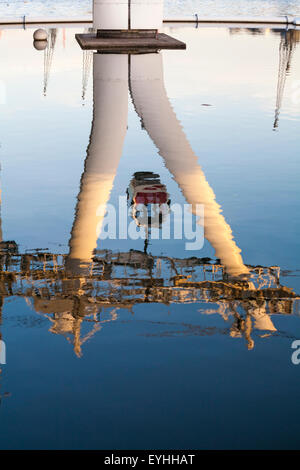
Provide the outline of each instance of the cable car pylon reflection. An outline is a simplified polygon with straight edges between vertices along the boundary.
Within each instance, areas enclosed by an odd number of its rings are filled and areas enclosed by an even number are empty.
[[[71,234],[68,266],[83,272],[92,260],[94,251],[97,246],[97,236],[104,214],[97,214],[97,208],[104,205],[108,202],[122,152],[127,127],[128,109],[128,87],[136,110],[145,128],[163,159],[165,166],[169,170],[195,215],[196,204],[203,204],[205,213],[204,231],[205,237],[215,250],[215,254],[224,266],[228,275],[234,277],[247,275],[249,271],[242,260],[241,251],[234,241],[231,229],[224,217],[220,206],[216,201],[215,195],[204,174],[169,101],[164,85],[162,55],[156,52],[144,54],[108,54],[94,53],[93,58],[93,89],[94,107],[92,127],[76,210],[75,219]]]
[[[82,346],[107,323],[118,320],[119,309],[128,309],[131,313],[136,305],[147,302],[167,304],[199,304],[201,313],[218,313],[227,321],[233,318],[229,333],[232,338],[244,337],[249,350],[254,348],[253,333],[265,337],[277,331],[270,317],[276,314],[299,314],[299,296],[290,288],[280,285],[280,267],[246,266],[213,191],[204,174],[170,103],[164,85],[162,55],[154,51],[147,54],[93,54],[93,120],[69,244],[68,255],[39,251],[20,253],[15,242],[0,242],[1,277],[0,282],[0,320],[3,300],[8,297],[22,297],[34,311],[48,318],[51,324],[49,332],[63,336],[72,344],[76,355],[82,357]],[[102,249],[96,251],[99,229],[104,219],[104,212],[97,209],[108,204],[122,153],[127,129],[128,113],[128,89],[135,109],[164,162],[194,212],[196,204],[203,204],[205,209],[204,226],[205,237],[213,247],[219,261],[194,256],[185,258],[152,255],[135,250],[115,253]],[[132,170],[133,177],[128,186],[128,203],[134,206],[136,202],[169,204],[170,196],[158,175]],[[145,224],[133,206],[136,224]],[[159,211],[158,226],[163,219]],[[198,332],[205,333],[200,324]]]

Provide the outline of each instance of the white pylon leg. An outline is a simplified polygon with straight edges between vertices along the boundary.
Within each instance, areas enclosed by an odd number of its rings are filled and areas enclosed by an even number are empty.
[[[128,112],[128,55],[106,54],[93,54],[93,73],[94,107],[92,127],[85,165],[84,172],[82,176],[75,217],[69,244],[70,248],[68,259],[68,265],[83,267],[90,262],[97,244],[98,233],[104,214],[99,213],[99,206],[106,205],[109,199],[122,151],[127,128]]]
[[[238,276],[249,272],[242,259],[240,250],[233,239],[232,231],[221,212],[221,207],[216,201],[215,194],[207,181],[195,155],[171,106],[164,85],[162,58],[161,54],[131,55],[130,86],[134,106],[142,121],[144,126],[155,145],[159,149],[159,153],[163,158],[166,166],[173,175],[181,190],[187,202],[195,209],[196,204],[204,204],[205,224],[204,222],[205,237],[211,244],[215,250],[216,257],[220,259],[226,268],[226,272],[233,276]]]

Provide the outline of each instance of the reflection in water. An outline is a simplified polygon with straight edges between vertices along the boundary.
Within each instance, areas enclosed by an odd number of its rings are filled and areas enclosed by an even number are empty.
[[[277,332],[270,317],[275,314],[299,314],[299,297],[290,289],[280,284],[280,269],[276,267],[265,268],[249,266],[250,276],[249,280],[239,280],[228,277],[224,267],[207,258],[170,258],[166,256],[154,256],[138,251],[115,253],[105,250],[96,250],[89,274],[84,276],[72,273],[66,267],[67,255],[44,253],[19,254],[3,249],[1,255],[1,280],[0,285],[1,299],[12,296],[20,296],[26,298],[36,312],[45,315],[51,323],[50,332],[65,336],[73,345],[76,355],[81,356],[81,346],[107,323],[118,319],[118,309],[127,309],[131,311],[135,304],[154,302],[169,305],[173,303],[201,303],[201,312],[219,314],[231,325],[226,333],[233,337],[244,337],[250,350],[254,345],[251,335],[253,329],[260,331],[262,337]],[[82,326],[86,332],[81,333]]]
[[[169,304],[198,302],[203,305],[201,313],[218,313],[231,324],[226,332],[233,338],[244,336],[248,349],[254,349],[252,330],[258,330],[263,337],[277,332],[271,318],[272,314],[292,314],[298,312],[299,298],[292,290],[280,284],[280,268],[246,266],[221,209],[175,114],[168,99],[164,86],[162,57],[159,53],[139,54],[93,54],[93,121],[69,245],[68,256],[41,252],[18,254],[16,245],[12,242],[2,243],[0,257],[1,266],[0,299],[11,296],[25,296],[35,311],[47,317],[51,323],[50,332],[64,336],[73,345],[76,356],[82,355],[82,345],[108,322],[117,320],[119,308],[132,310],[135,304],[150,302]],[[128,87],[136,111],[164,161],[166,168],[170,171],[196,216],[196,204],[203,204],[205,208],[204,235],[215,250],[217,261],[198,257],[184,259],[156,256],[143,252],[133,250],[122,253],[96,250],[98,237],[106,211],[99,211],[100,206],[105,207],[109,200],[122,152],[127,128],[128,108]],[[159,175],[141,172],[134,174],[128,188],[128,201],[137,224],[143,226],[143,217],[137,213],[136,206],[138,202],[169,204],[170,200],[166,187],[160,182]],[[162,221],[162,213],[158,218],[158,226]]]
[[[159,175],[155,174],[152,172],[136,172],[133,177],[127,190],[127,197],[128,203],[131,209],[131,216],[135,221],[138,227],[143,227],[145,231],[144,251],[146,254],[149,243],[149,239],[151,235],[151,229],[156,228],[160,229],[167,216],[169,213],[170,199],[165,185],[161,184]]]
[[[279,54],[279,59],[278,74],[276,96],[276,101],[275,114],[273,126],[273,130],[277,130],[279,125],[279,117],[284,95],[284,90],[287,77],[291,71],[291,63],[292,57],[297,45],[300,41],[300,31],[293,29],[284,30],[280,29],[272,29],[271,32],[276,35],[280,35]],[[252,35],[264,35],[271,30],[260,28],[230,28],[229,33],[233,35],[236,34],[242,34],[246,33]]]
[[[144,127],[158,149],[167,168],[173,176],[184,196],[187,203],[191,205],[192,211],[196,216],[196,204],[203,204],[205,212],[205,222],[204,231],[205,237],[214,248],[216,257],[220,259],[226,268],[228,274],[235,276],[240,276],[248,273],[248,269],[244,264],[238,247],[233,239],[231,228],[226,222],[221,212],[221,207],[216,201],[214,192],[207,181],[195,155],[171,106],[164,87],[162,57],[160,54],[147,54],[141,56],[131,55],[130,90],[134,105]]]
[[[54,51],[56,42],[57,34],[57,29],[53,28],[51,28],[48,32],[48,37],[47,46],[44,50],[44,85],[43,92],[44,96],[46,96],[49,79],[51,68]]]
[[[84,104],[89,78],[92,64],[93,52],[89,50],[83,50],[82,77],[82,98],[83,104]],[[84,30],[84,34],[90,33],[93,32],[93,28],[85,28]]]
[[[196,156],[191,148],[171,106],[164,87],[163,76],[162,55],[155,53],[137,55],[115,54],[94,54],[93,70],[94,74],[94,109],[92,129],[76,212],[70,243],[69,263],[72,268],[83,269],[87,267],[93,256],[93,252],[97,245],[97,239],[104,216],[104,211],[98,211],[99,206],[105,206],[109,199],[121,155],[126,132],[128,107],[127,94],[128,84],[134,105],[144,127],[158,149],[167,167],[178,184],[186,200],[192,206],[192,212],[196,215],[196,204],[203,204],[205,208],[205,237],[215,249],[216,256],[226,268],[227,273],[232,276],[240,276],[248,274],[248,268],[244,265],[240,252],[233,238],[231,229],[221,212],[221,206],[216,202],[214,192],[207,181]]]
[[[80,272],[87,269],[92,259],[94,250],[97,245],[97,240],[99,233],[98,229],[101,225],[104,217],[104,211],[98,211],[99,206],[105,206],[108,202],[121,156],[127,128],[128,108],[128,60],[127,55],[105,55],[95,54],[93,66],[94,101],[92,129],[78,198],[76,213],[69,244],[70,248],[68,260],[68,268]]]
[[[273,127],[275,131],[278,127],[279,121],[279,116],[282,104],[283,97],[284,93],[284,89],[287,76],[290,72],[292,56],[298,42],[300,42],[300,31],[293,30],[281,31],[281,38],[279,48],[279,65],[278,76],[277,91],[276,104],[274,124]]]

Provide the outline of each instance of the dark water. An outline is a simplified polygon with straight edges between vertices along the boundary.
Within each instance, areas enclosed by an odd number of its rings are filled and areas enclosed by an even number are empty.
[[[166,31],[187,43],[187,50],[137,56],[83,54],[74,39],[75,29],[50,31],[52,47],[40,52],[32,47],[32,30],[2,30],[0,42],[1,80],[0,129],[2,242],[1,247],[1,334],[6,346],[6,364],[1,365],[0,448],[5,449],[171,448],[180,449],[299,448],[299,366],[292,362],[292,343],[300,338],[299,299],[299,182],[300,62],[299,31],[177,28]],[[116,206],[121,195],[129,208],[128,221],[145,233],[143,218],[135,211],[138,198],[162,204],[191,204],[195,229],[195,203],[204,206],[204,245],[188,251],[185,239],[151,239],[155,230],[160,235],[168,217],[164,215],[146,239],[96,239],[104,220],[98,207]]]

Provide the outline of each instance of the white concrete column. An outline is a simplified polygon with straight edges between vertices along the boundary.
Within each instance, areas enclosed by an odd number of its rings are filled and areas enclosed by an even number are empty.
[[[163,0],[93,0],[93,21],[95,29],[113,30],[142,29],[161,29],[163,18]]]

